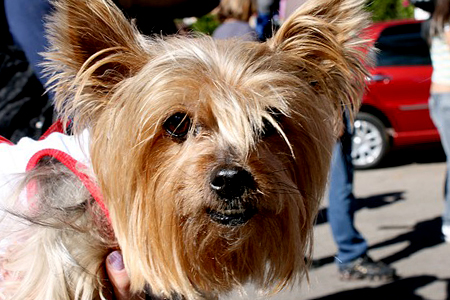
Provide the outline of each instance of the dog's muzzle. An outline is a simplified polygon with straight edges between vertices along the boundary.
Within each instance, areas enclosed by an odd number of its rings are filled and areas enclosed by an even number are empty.
[[[252,218],[255,214],[256,210],[252,204],[243,200],[247,194],[256,189],[256,184],[254,179],[250,172],[240,167],[234,166],[220,166],[214,170],[211,176],[210,185],[211,189],[215,192],[218,197],[219,201],[222,201],[220,210],[215,210],[209,209],[208,213],[212,220],[223,225],[234,226],[242,225]]]

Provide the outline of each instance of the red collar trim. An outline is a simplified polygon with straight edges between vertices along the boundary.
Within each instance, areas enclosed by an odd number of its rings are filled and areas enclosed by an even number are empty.
[[[62,121],[58,120],[50,126],[46,131],[39,139],[39,140],[43,140],[53,133],[65,133],[64,127],[65,127]],[[2,136],[0,136],[0,144],[3,143],[5,143],[9,145],[13,145],[15,144]]]
[[[26,167],[26,172],[32,169],[45,157],[51,157],[56,159],[63,164],[78,177],[90,193],[99,206],[102,211],[110,223],[110,216],[109,212],[104,204],[103,197],[99,188],[95,181],[85,172],[89,169],[85,165],[79,162],[66,153],[62,151],[54,149],[44,149],[39,151],[32,156]]]
[[[5,143],[9,145],[14,145],[12,142],[5,138],[1,136],[0,137],[0,144],[3,143]]]
[[[74,158],[62,151],[54,149],[44,149],[34,154],[28,163],[26,169],[28,171],[34,168],[43,157],[51,157],[56,159],[66,166],[71,171],[78,177],[97,203],[111,225],[109,212],[104,203],[102,194],[97,184],[87,173],[88,167],[74,159]],[[42,140],[46,138],[52,133],[58,132],[59,133],[64,133],[64,125],[59,119],[47,130],[39,140]],[[15,144],[1,136],[0,137],[0,144],[5,143],[9,145],[13,145]]]
[[[53,123],[39,139],[39,140],[43,140],[53,133],[65,133],[65,127],[66,127],[62,121],[61,120],[57,120],[57,121]]]

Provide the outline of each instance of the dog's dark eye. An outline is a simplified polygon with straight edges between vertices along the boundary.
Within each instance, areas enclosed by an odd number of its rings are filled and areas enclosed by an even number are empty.
[[[263,124],[262,137],[268,137],[274,134],[276,131],[275,127],[266,119],[264,119]]]
[[[263,121],[262,137],[268,137],[276,133],[276,129],[269,120],[265,119]],[[277,123],[280,124],[282,115],[282,113],[275,109],[270,109],[269,112],[270,114]]]
[[[190,129],[191,125],[191,120],[189,116],[187,114],[183,113],[176,113],[171,116],[165,121],[163,126],[167,133],[168,133],[173,137],[179,139],[184,139],[188,133]]]

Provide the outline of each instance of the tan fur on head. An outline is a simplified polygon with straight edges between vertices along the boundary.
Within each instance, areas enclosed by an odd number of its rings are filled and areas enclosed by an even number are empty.
[[[145,39],[110,0],[59,0],[54,2],[57,9],[49,24],[52,48],[46,55],[48,72],[53,74],[52,87],[56,94],[56,107],[64,120],[73,118],[75,133],[87,127],[91,135],[91,154],[93,169],[111,215],[112,225],[130,277],[132,291],[139,291],[147,287],[158,295],[178,294],[189,300],[215,297],[251,281],[266,292],[276,292],[297,282],[306,272],[305,258],[311,255],[313,223],[325,188],[332,148],[336,140],[335,130],[344,109],[356,110],[364,88],[363,45],[357,34],[369,18],[363,11],[363,0],[311,0],[290,17],[271,40],[263,44],[239,41],[215,41],[205,36],[194,39],[182,37]],[[229,172],[238,170],[248,183],[243,192],[226,200],[211,188],[220,169]],[[167,127],[168,120],[177,114],[185,120],[189,130],[180,137],[173,135]],[[251,216],[241,224],[221,223],[220,218],[227,219],[230,212]],[[74,272],[65,288],[69,290],[87,279]],[[96,298],[91,289],[80,288],[79,293],[85,299]],[[96,290],[103,289],[94,281],[90,281]],[[53,299],[64,299],[55,290]],[[99,257],[109,249],[98,249]]]

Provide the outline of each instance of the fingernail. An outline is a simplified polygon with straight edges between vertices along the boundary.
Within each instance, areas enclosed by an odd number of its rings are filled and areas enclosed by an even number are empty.
[[[124,269],[124,265],[123,258],[120,251],[114,251],[107,257],[108,262],[112,268],[118,271],[120,271]]]

